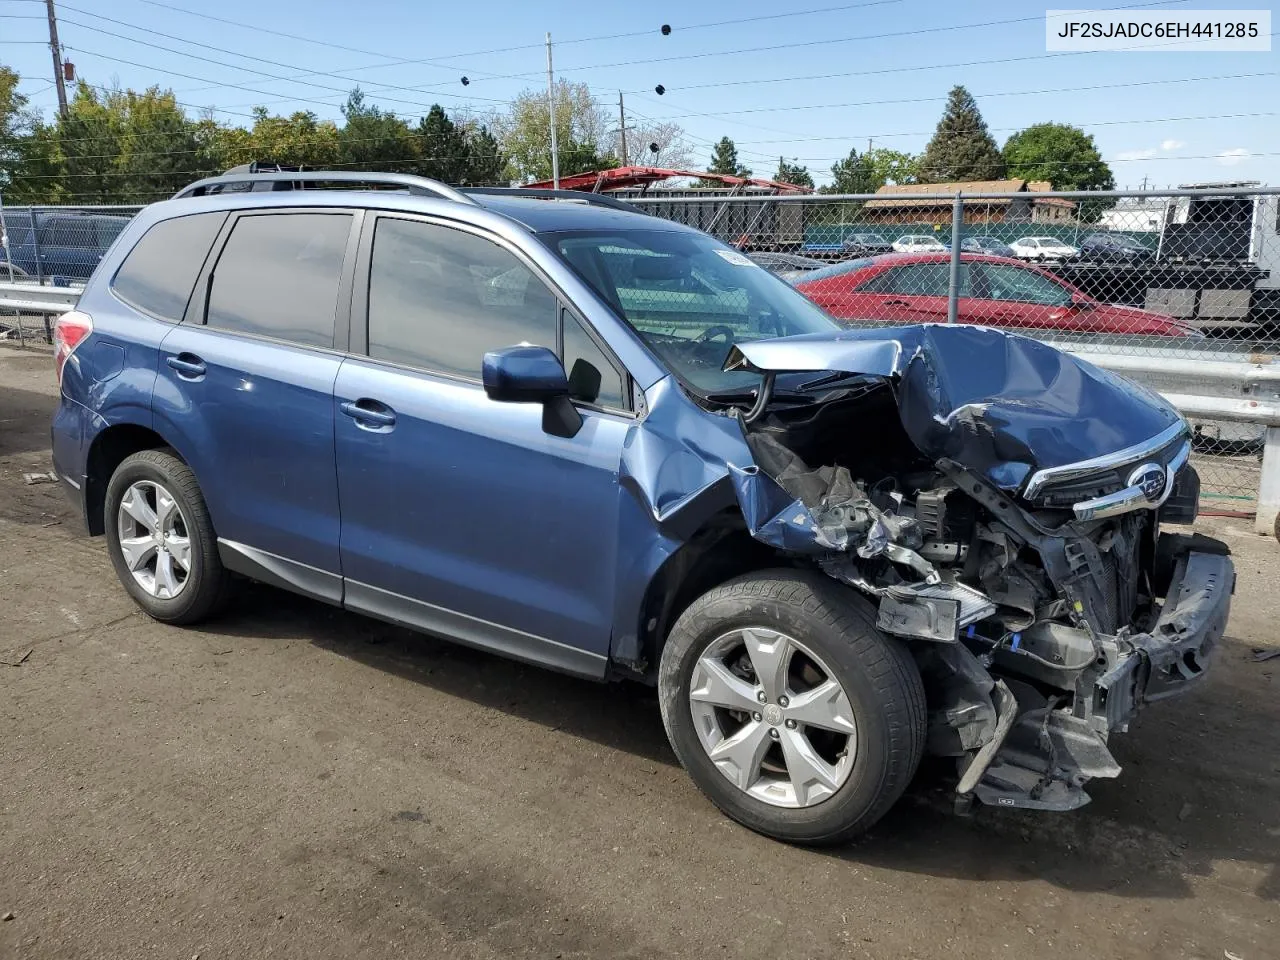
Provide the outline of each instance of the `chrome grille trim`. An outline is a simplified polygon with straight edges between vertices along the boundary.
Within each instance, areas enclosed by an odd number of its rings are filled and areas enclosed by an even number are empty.
[[[1186,422],[1180,418],[1177,422],[1150,439],[1115,452],[1086,460],[1040,470],[1032,475],[1023,494],[1028,499],[1033,498],[1048,484],[1085,477],[1092,473],[1107,469],[1113,469],[1129,462],[1144,459],[1159,451],[1189,432]]]

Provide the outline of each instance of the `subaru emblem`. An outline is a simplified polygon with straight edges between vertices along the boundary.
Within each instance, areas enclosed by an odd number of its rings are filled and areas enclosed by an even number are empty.
[[[1129,486],[1136,486],[1140,488],[1148,502],[1154,504],[1159,502],[1164,494],[1167,481],[1167,472],[1164,466],[1154,463],[1147,463],[1139,466],[1131,473],[1127,481]]]

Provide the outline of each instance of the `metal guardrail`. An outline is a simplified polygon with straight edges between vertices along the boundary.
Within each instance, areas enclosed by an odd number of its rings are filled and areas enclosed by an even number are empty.
[[[82,292],[83,287],[55,287],[32,282],[0,282],[0,309],[7,309],[37,313],[62,313],[74,307]]]
[[[1255,532],[1280,538],[1280,362],[1233,362],[1217,360],[1189,360],[1179,357],[1104,353],[1072,346],[1070,351],[1098,366],[1131,378],[1155,389],[1189,420],[1249,424],[1263,428],[1261,469],[1258,483]],[[1182,389],[1196,389],[1197,394],[1170,389],[1168,384],[1177,384]]]

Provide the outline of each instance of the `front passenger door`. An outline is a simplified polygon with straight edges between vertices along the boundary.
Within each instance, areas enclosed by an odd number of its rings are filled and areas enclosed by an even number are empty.
[[[620,494],[618,471],[624,437],[632,420],[626,379],[586,326],[561,306],[557,294],[525,258],[493,236],[425,219],[383,215],[362,242],[353,310],[351,357],[344,363],[335,386],[337,470],[342,518],[341,557],[348,607],[533,661],[592,676],[604,671],[612,619]],[[584,391],[577,398],[584,424],[573,438],[543,432],[541,404],[490,401],[479,380],[484,353],[520,342],[555,349]]]

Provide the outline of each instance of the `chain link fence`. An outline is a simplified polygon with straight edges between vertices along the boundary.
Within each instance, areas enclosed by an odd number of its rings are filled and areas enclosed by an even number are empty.
[[[0,205],[0,221],[3,225],[0,247],[0,283],[29,283],[34,285],[75,286],[86,281],[111,244],[141,207],[137,205],[76,207],[49,206],[17,207]],[[48,315],[23,311],[0,311],[0,336],[16,339],[36,338],[47,339],[49,335]]]
[[[890,187],[872,195],[772,195],[765,191],[648,191],[628,198],[647,213],[696,226],[743,250],[849,327],[866,327],[882,323],[959,322],[1011,329],[1079,352],[1192,360],[1252,361],[1275,353],[1280,332],[1280,191],[1242,183],[1196,186],[1164,192],[1054,192],[1044,183],[1006,182]],[[1251,424],[1195,421],[1195,460],[1203,481],[1203,509],[1210,513],[1249,515],[1255,507],[1265,428]],[[1218,388],[1197,384],[1197,393],[1208,389],[1239,398],[1244,384]],[[1188,392],[1176,382],[1148,382],[1157,389]]]
[[[1163,192],[1054,192],[1043,183],[1004,182],[892,187],[869,195],[780,195],[754,190],[679,189],[613,192],[647,213],[691,225],[736,246],[848,326],[926,322],[973,323],[1012,329],[1076,351],[1193,360],[1249,361],[1268,357],[1280,348],[1280,191],[1249,184],[1198,186]],[[0,207],[7,243],[0,264],[0,284],[10,279],[60,285],[83,283],[139,206],[94,207]],[[1263,428],[1251,424],[1195,421],[1195,458],[1202,480],[1205,512],[1247,515],[1254,510],[1263,446]],[[46,318],[38,314],[0,316],[0,336],[47,336]],[[1157,389],[1185,392],[1177,382],[1150,382]],[[653,294],[661,294],[671,283],[658,276]],[[1222,394],[1239,398],[1242,387],[1228,387]]]

